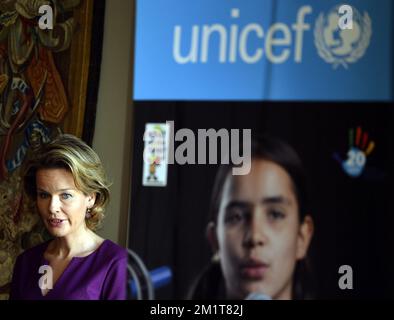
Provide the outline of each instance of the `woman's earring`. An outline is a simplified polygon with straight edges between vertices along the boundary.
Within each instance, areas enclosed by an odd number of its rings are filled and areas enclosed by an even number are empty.
[[[87,219],[91,218],[92,214],[91,216],[91,208],[87,208],[85,216]]]

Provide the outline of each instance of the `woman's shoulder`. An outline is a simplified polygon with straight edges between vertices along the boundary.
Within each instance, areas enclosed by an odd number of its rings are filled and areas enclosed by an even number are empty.
[[[19,260],[30,260],[28,261],[34,260],[39,258],[40,259],[42,258],[43,254],[47,247],[50,241],[51,240],[49,240],[42,243],[27,249],[21,253],[18,257]]]
[[[117,260],[123,259],[127,259],[127,250],[114,242],[108,239],[105,239],[101,245],[98,251],[99,251],[101,256],[106,259]]]

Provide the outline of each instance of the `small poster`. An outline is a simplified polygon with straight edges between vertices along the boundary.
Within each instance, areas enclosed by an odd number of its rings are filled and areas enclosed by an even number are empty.
[[[145,127],[144,140],[143,165],[143,180],[142,182],[143,186],[156,186],[163,187],[167,185],[168,158],[169,146],[169,132],[170,128],[168,124],[164,123],[147,123]]]

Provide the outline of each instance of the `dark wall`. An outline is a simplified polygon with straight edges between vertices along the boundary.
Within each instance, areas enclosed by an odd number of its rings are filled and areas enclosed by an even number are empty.
[[[295,148],[302,158],[308,173],[309,191],[309,208],[315,220],[316,229],[311,249],[319,298],[374,298],[394,296],[394,238],[391,231],[394,227],[393,190],[394,143],[392,128],[394,110],[391,105],[379,103],[250,102],[134,102],[134,135],[129,247],[139,254],[150,270],[166,264],[173,270],[174,276],[172,284],[156,292],[158,298],[183,298],[194,278],[210,258],[211,253],[205,238],[205,228],[214,177],[217,165],[169,165],[168,184],[165,188],[142,186],[142,171],[143,135],[146,122],[156,122],[175,121],[175,129],[190,128],[197,134],[197,129],[222,128],[251,128],[253,133],[269,133],[285,140]],[[349,141],[348,130],[359,126],[375,141],[376,147],[367,160],[367,167],[360,178],[349,178],[332,155],[336,152],[345,159]],[[352,265],[354,274],[354,290],[343,291],[338,288],[339,266],[345,264]]]

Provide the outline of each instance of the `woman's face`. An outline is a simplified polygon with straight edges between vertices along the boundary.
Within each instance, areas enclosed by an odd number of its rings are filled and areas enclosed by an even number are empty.
[[[37,198],[37,207],[47,229],[54,237],[64,237],[76,233],[86,227],[85,220],[86,210],[94,205],[95,196],[86,196],[76,188],[72,174],[68,171],[64,169],[42,169],[37,171],[36,176]]]
[[[243,299],[250,293],[261,293],[276,299],[291,299],[293,277],[296,261],[303,258],[306,254],[312,234],[313,227],[310,217],[306,218],[303,224],[299,223],[299,210],[291,179],[285,170],[273,162],[262,160],[253,160],[250,174],[235,176],[229,174],[225,183],[217,221],[215,242],[218,250],[225,280],[228,297],[235,299]]]

